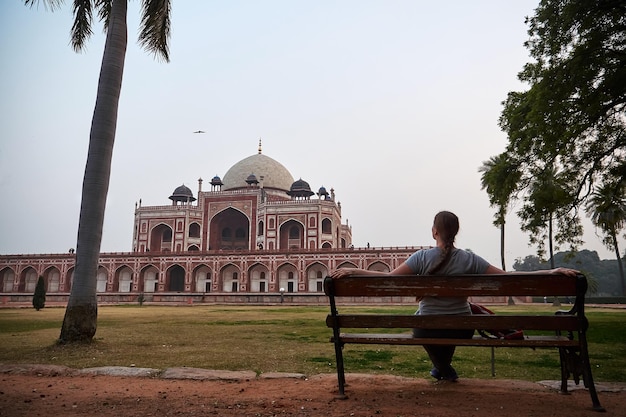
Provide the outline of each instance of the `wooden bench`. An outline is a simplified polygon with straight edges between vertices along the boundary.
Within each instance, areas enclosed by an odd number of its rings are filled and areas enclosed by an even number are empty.
[[[586,333],[588,324],[584,309],[587,281],[584,275],[571,276],[551,274],[503,274],[497,275],[426,276],[405,275],[371,276],[351,276],[338,279],[327,277],[324,282],[324,292],[329,298],[330,312],[326,320],[326,325],[334,330],[331,339],[335,348],[339,393],[340,398],[345,398],[345,380],[343,348],[345,344],[434,345],[481,346],[490,347],[558,348],[561,368],[561,393],[567,393],[568,380],[571,376],[577,385],[581,377],[590,394],[594,410],[603,411],[595,387],[589,361]],[[554,315],[527,313],[512,315],[445,315],[339,314],[338,302],[354,305],[366,299],[382,302],[407,296],[412,297],[468,297],[491,296],[576,297],[573,306],[567,311],[556,311]],[[384,333],[382,329],[520,329],[525,331],[524,338],[519,340],[492,339],[476,335],[470,339],[415,338],[411,333]],[[359,333],[347,333],[344,329],[361,329]]]

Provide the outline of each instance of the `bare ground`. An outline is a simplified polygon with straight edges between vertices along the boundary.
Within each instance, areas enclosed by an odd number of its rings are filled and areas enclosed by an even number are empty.
[[[321,416],[329,417],[350,416],[417,416],[456,417],[487,416],[510,417],[531,416],[535,417],[558,416],[577,417],[596,415],[592,410],[589,393],[583,389],[572,390],[570,395],[561,395],[550,385],[521,381],[487,379],[463,379],[455,383],[381,375],[347,374],[347,399],[337,399],[337,375],[329,374],[312,376],[307,378],[287,375],[272,378],[246,377],[228,379],[173,378],[137,376],[117,376],[69,372],[57,367],[13,367],[0,365],[0,417],[83,416],[94,415],[106,417],[141,416]],[[598,384],[600,400],[607,411],[599,415],[609,417],[623,416],[626,409],[626,384]]]

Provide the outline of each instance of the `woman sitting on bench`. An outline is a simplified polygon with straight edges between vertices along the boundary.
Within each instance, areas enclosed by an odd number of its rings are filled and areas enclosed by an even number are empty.
[[[350,268],[341,268],[335,271],[330,275],[335,279],[356,274],[363,275],[408,275],[412,274],[423,275],[502,274],[506,272],[490,264],[483,258],[471,252],[454,247],[455,238],[459,230],[459,220],[455,214],[447,211],[441,211],[435,216],[432,228],[432,236],[436,242],[436,247],[419,250],[411,255],[408,259],[391,272],[384,272]],[[430,373],[436,380],[458,381],[458,376],[455,370],[451,365],[452,359],[456,346],[440,345],[423,345],[433,365]],[[467,298],[449,297],[424,297],[419,302],[419,310],[415,313],[421,315],[462,314],[471,314]],[[472,338],[474,330],[414,329],[414,337],[423,338]],[[550,271],[539,271],[544,273],[548,272],[575,275],[577,271],[565,268],[558,268]]]

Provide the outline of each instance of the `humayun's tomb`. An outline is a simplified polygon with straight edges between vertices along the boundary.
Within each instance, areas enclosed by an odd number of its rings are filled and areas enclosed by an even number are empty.
[[[210,180],[208,190],[203,190],[203,181],[199,178],[196,196],[185,184],[174,189],[168,205],[148,206],[136,203],[131,253],[101,253],[97,277],[98,299],[100,303],[121,303],[136,302],[140,297],[147,302],[173,303],[213,302],[262,303],[281,301],[301,303],[326,303],[321,284],[328,272],[343,266],[389,271],[398,266],[419,247],[388,248],[357,248],[352,245],[352,226],[342,222],[341,205],[336,199],[335,190],[321,186],[315,193],[303,179],[294,180],[290,172],[279,162],[263,154],[260,141],[258,152],[234,164],[222,177],[216,176]],[[75,258],[71,252],[60,254],[24,254],[0,255],[0,305],[31,302],[38,277],[44,277],[48,302],[66,303],[71,287]]]

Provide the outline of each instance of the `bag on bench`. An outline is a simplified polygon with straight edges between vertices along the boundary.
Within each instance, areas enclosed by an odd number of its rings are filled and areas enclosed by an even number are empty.
[[[490,339],[520,340],[524,338],[523,330],[509,329],[498,330],[494,329],[477,329],[478,332],[482,337]],[[490,315],[495,314],[494,312],[482,305],[474,303],[469,303],[471,310],[472,315]]]

